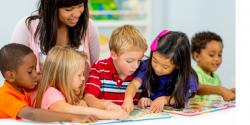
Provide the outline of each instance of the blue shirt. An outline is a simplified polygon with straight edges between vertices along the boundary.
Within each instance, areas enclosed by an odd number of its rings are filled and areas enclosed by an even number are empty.
[[[160,86],[159,89],[160,90],[152,90],[149,95],[151,100],[153,100],[161,96],[170,96],[174,90],[175,84],[175,83],[169,81],[173,78],[176,78],[178,74],[175,71],[168,75],[158,76],[156,76],[156,82],[158,82]],[[149,60],[145,60],[143,61],[142,61],[139,67],[135,73],[134,76],[140,79],[141,79],[143,88],[147,87],[146,86],[148,75],[148,68]],[[186,102],[191,95],[191,94],[197,92],[198,87],[197,78],[192,74],[191,73],[189,80],[187,90],[185,95],[184,96]]]

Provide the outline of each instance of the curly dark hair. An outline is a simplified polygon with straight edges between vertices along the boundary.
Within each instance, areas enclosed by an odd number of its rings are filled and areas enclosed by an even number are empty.
[[[202,31],[204,32],[199,32],[194,35],[191,40],[191,53],[198,52],[196,53],[200,53],[202,49],[205,49],[206,45],[213,40],[220,42],[222,45],[223,46],[222,38],[217,34],[213,32],[209,31]]]

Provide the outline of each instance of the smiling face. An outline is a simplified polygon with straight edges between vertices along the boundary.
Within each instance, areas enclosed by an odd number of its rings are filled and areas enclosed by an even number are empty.
[[[223,47],[221,43],[221,42],[213,40],[209,42],[208,42],[205,48],[200,51],[200,53],[195,52],[194,51],[193,56],[198,65],[209,75],[211,75],[211,73],[216,71],[221,64],[222,62],[222,51]]]
[[[59,21],[60,23],[70,27],[74,27],[77,24],[80,17],[84,11],[84,5],[82,2],[81,4],[74,6],[69,7],[65,7],[59,8]]]
[[[113,62],[117,71],[118,74],[121,79],[122,77],[122,79],[127,77],[127,76],[131,75],[136,71],[139,66],[142,59],[144,55],[144,50],[142,49],[137,49],[137,50],[125,52],[124,53],[119,55],[117,54],[113,51],[111,51],[111,56],[113,60]]]
[[[16,86],[19,90],[21,88],[30,89],[34,89],[37,84],[38,80],[38,76],[36,70],[36,62],[37,64],[36,56],[32,53],[27,54],[29,55],[24,56],[24,57],[21,62],[14,74],[15,78],[14,82]]]
[[[175,63],[174,65],[172,60],[171,58],[167,58],[163,56],[159,53],[157,52],[153,52],[152,59],[152,67],[154,70],[156,74],[157,75],[159,76],[168,75],[172,73],[176,67]]]

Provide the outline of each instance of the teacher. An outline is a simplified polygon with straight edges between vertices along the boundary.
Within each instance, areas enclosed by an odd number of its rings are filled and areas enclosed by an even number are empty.
[[[89,17],[88,0],[39,0],[39,7],[36,14],[33,14],[30,16],[22,19],[18,22],[14,31],[10,42],[13,42],[23,44],[31,48],[34,52],[37,57],[37,70],[41,71],[43,64],[45,60],[46,56],[51,48],[55,46],[69,46],[76,49],[76,50],[86,54],[88,58],[88,64],[90,65],[97,61],[99,57],[99,48],[100,44],[99,39],[99,35],[98,31],[93,22]]]

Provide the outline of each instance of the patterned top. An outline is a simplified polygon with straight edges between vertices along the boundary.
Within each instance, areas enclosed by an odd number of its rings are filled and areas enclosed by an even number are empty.
[[[92,67],[89,73],[89,77],[86,83],[86,86],[84,92],[88,94],[91,94],[100,99],[102,99],[107,100],[119,105],[123,104],[125,94],[127,86],[131,81],[133,79],[133,75],[129,76],[127,76],[124,80],[120,79],[113,64],[113,62],[112,58],[108,58],[108,59],[101,60],[95,63]],[[142,91],[140,88],[137,92],[136,96],[134,98],[134,103],[137,103],[138,99],[140,96],[140,94]]]

